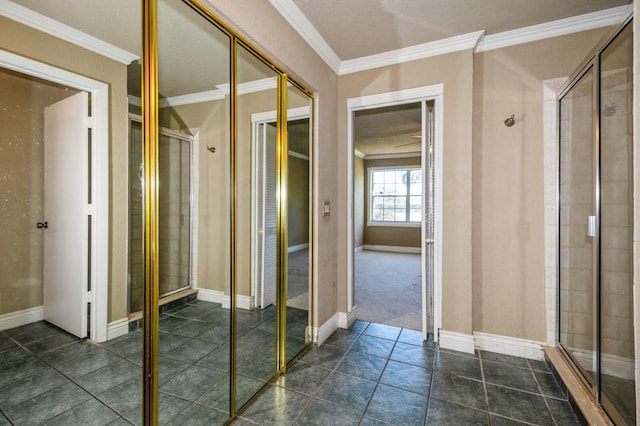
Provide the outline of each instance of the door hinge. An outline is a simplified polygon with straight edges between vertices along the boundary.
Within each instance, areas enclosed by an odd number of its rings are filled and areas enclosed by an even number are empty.
[[[91,204],[87,204],[86,213],[88,215],[93,215],[93,205]]]
[[[92,117],[87,117],[86,120],[86,124],[88,128],[93,128],[93,125],[94,121]]]
[[[92,301],[92,292],[88,291],[90,292],[85,292],[83,296],[83,302],[87,303],[91,303]]]

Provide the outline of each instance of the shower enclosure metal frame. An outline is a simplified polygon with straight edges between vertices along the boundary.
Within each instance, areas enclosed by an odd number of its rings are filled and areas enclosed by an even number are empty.
[[[556,193],[558,222],[557,233],[557,264],[556,277],[558,290],[556,303],[557,315],[557,329],[556,342],[562,353],[569,361],[584,385],[612,419],[621,420],[620,414],[603,393],[602,378],[602,300],[601,296],[602,280],[601,260],[602,256],[601,223],[602,209],[601,142],[601,112],[604,106],[602,102],[601,69],[602,56],[605,51],[614,41],[632,22],[632,14],[614,31],[596,47],[558,93],[558,138],[558,184]],[[592,126],[592,166],[593,214],[587,222],[588,236],[593,238],[592,261],[592,283],[593,313],[592,318],[593,356],[593,372],[587,372],[570,351],[562,342],[563,321],[562,302],[562,270],[563,266],[562,241],[562,171],[562,147],[563,123],[562,116],[564,104],[562,102],[588,73],[592,74],[591,112]]]

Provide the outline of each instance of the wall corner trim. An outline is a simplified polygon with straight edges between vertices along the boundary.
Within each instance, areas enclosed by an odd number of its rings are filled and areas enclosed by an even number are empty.
[[[121,63],[128,65],[132,62],[139,59],[139,56],[78,30],[13,2],[9,0],[0,1],[0,15],[20,23],[91,51]]]
[[[513,337],[492,334],[480,332],[473,332],[473,337],[475,344],[475,348],[479,350],[514,356],[537,360],[544,360],[544,352],[543,348],[545,343],[540,341],[536,341]]]
[[[448,349],[473,354],[475,349],[474,344],[474,335],[450,331],[440,329],[439,334],[439,346],[444,349]]]
[[[337,74],[341,64],[341,60],[313,25],[292,0],[269,0],[271,4],[326,63]]]
[[[2,315],[0,315],[0,331],[10,329],[35,322],[44,320],[44,306],[39,306],[37,307],[31,308]]]
[[[336,313],[326,321],[319,327],[313,327],[312,332],[312,342],[318,346],[321,346],[333,333],[339,326],[339,317],[340,313]]]
[[[107,340],[111,340],[129,333],[129,323],[128,318],[124,318],[119,320],[114,321],[108,324],[107,333]]]

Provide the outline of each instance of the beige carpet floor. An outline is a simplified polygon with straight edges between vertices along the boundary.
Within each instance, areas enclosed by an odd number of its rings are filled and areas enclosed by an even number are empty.
[[[420,254],[395,253],[364,250],[356,253],[355,258],[355,303],[357,310],[357,319],[416,330],[422,330],[422,315],[421,258]]]

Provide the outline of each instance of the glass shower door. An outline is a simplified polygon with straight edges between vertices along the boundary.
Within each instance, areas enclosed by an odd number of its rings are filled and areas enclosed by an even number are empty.
[[[560,105],[560,263],[560,343],[575,362],[591,386],[596,384],[596,341],[595,326],[596,316],[594,288],[595,269],[595,206],[594,185],[595,181],[594,158],[594,131],[593,108],[594,103],[593,90],[594,72],[591,66],[561,100]]]
[[[633,325],[633,261],[632,238],[633,233],[632,152],[632,29],[630,24],[604,49],[601,55],[600,78],[600,183],[601,190],[600,211],[601,216],[600,289],[601,306],[600,319],[600,398],[604,408],[617,424],[635,424],[635,382]]]

